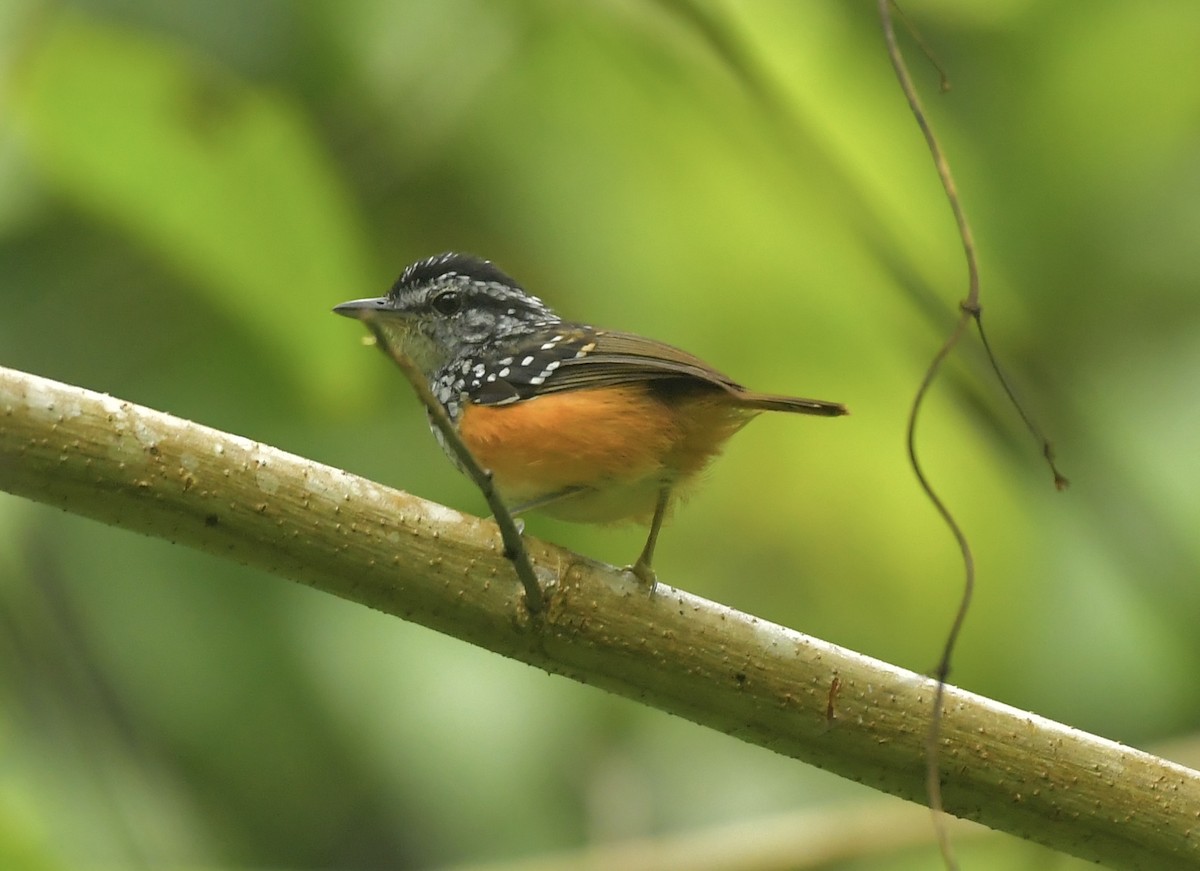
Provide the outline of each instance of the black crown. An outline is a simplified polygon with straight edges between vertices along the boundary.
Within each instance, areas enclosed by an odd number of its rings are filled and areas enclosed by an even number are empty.
[[[497,283],[518,290],[523,290],[519,284],[490,261],[466,254],[454,252],[447,252],[410,264],[403,272],[393,288],[393,292],[402,289],[414,288],[448,276],[459,276],[475,281]]]

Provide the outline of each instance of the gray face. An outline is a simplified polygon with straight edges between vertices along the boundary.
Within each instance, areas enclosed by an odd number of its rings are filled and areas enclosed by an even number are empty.
[[[411,360],[429,379],[453,361],[485,356],[492,346],[529,330],[558,323],[562,320],[538,299],[528,294],[510,278],[488,262],[452,252],[409,265],[385,298],[350,302],[336,308],[339,313],[362,319],[385,347]]]
[[[447,274],[416,286],[398,288],[390,298],[391,310],[381,310],[376,320],[379,332],[391,347],[409,357],[429,377],[454,359],[477,356],[493,345],[537,327],[559,322],[559,317],[539,300],[512,286],[492,281],[482,281],[460,274]]]

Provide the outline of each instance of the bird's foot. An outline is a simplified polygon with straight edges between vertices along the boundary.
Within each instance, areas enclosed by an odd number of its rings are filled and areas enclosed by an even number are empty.
[[[624,571],[628,572],[634,575],[640,584],[647,588],[649,595],[653,596],[657,586],[657,579],[656,574],[648,562],[639,559],[639,561],[633,565],[624,567]]]

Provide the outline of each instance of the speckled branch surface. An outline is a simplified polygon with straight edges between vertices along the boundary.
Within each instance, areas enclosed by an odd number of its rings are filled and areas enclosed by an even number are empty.
[[[0,489],[113,525],[169,540],[240,562],[423,625],[537,667],[594,685],[916,802],[924,799],[924,746],[934,681],[661,584],[654,596],[618,570],[530,538],[529,554],[546,592],[546,609],[532,617],[524,610],[522,589],[492,524],[277,449],[87,390],[0,367]],[[946,810],[1081,857],[1124,868],[1179,869],[1200,867],[1200,773],[952,687],[947,690],[941,745]]]

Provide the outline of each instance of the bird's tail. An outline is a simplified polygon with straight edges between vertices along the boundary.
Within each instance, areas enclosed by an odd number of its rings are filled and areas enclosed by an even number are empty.
[[[781,395],[769,394],[746,390],[736,392],[742,407],[757,411],[776,411],[832,417],[849,414],[847,407],[840,403]]]

